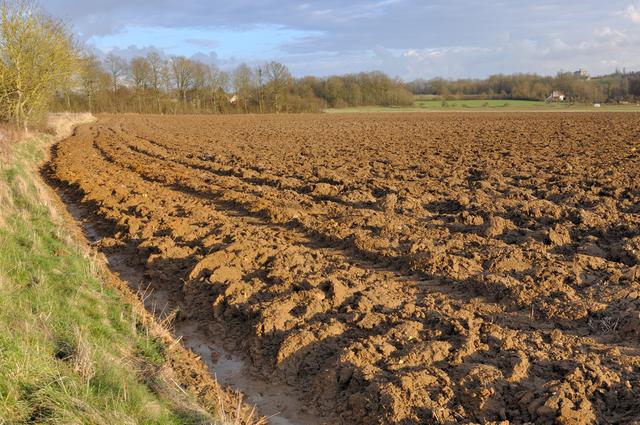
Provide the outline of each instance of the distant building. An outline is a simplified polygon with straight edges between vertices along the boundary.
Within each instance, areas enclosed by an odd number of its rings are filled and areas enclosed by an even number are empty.
[[[589,79],[590,77],[590,76],[587,70],[582,68],[574,72],[574,76],[580,78]]]
[[[546,98],[547,103],[548,102],[560,102],[564,101],[566,97],[565,94],[559,91],[553,91],[550,96]]]
[[[228,98],[229,103],[234,104],[238,102],[239,98],[237,95],[233,95],[232,97]]]

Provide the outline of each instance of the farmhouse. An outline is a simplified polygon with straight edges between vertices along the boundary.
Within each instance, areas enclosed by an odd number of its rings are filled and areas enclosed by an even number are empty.
[[[553,91],[550,96],[549,95],[546,99],[547,102],[560,102],[564,101],[566,97],[564,93],[559,91]]]

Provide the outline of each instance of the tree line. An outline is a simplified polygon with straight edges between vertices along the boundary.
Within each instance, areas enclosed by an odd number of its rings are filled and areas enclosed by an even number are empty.
[[[449,80],[438,78],[428,80],[420,79],[407,83],[406,88],[414,94],[431,95],[438,96],[444,99],[459,97],[476,97],[490,99],[505,99],[544,100],[554,91],[559,91],[566,95],[569,100],[577,102],[611,102],[634,101],[640,100],[640,72],[628,73],[624,71],[617,71],[613,74],[592,78],[588,78],[568,72],[560,72],[554,76],[542,76],[535,74],[492,75],[485,79],[467,79]]]
[[[543,100],[557,89],[575,102],[607,102],[640,101],[640,72],[629,73],[617,71],[609,75],[593,78],[562,72],[553,77],[533,74],[493,75],[485,79],[444,79],[418,80],[407,83],[379,72],[368,72],[321,78],[310,76],[296,79],[284,64],[273,61],[257,66],[242,64],[229,71],[182,56],[165,58],[154,52],[127,60],[112,53],[100,58],[78,47],[69,31],[61,21],[40,12],[32,0],[0,0],[0,120],[10,121],[23,126],[34,124],[49,110],[104,112],[171,113],[279,113],[316,112],[328,108],[368,106],[412,106],[414,94],[433,95],[446,99],[460,96],[487,98]]]
[[[127,60],[113,54],[100,58],[78,47],[71,34],[62,22],[41,12],[33,0],[0,0],[0,119],[26,126],[36,124],[48,110],[65,111],[164,113],[276,113],[315,112],[331,107],[380,105],[384,106],[411,105],[413,97],[400,80],[391,78],[380,72],[372,72],[322,78],[312,77],[294,78],[286,65],[273,61],[257,66],[240,65],[229,71],[181,56],[166,58],[154,53]]]
[[[181,56],[164,58],[153,51],[145,56],[135,57],[128,61],[114,54],[109,54],[102,60],[91,54],[83,56],[71,85],[57,91],[54,107],[58,109],[97,112],[178,113],[277,113],[316,112],[330,107],[363,106],[375,105],[390,106],[412,105],[413,96],[405,87],[402,81],[391,78],[380,72],[372,72],[322,78],[312,77],[294,78],[286,65],[274,61],[253,67],[243,64],[230,71],[223,70],[215,65],[207,64]]]

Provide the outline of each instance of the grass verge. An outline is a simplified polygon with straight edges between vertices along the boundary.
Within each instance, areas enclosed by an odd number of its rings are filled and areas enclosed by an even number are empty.
[[[122,286],[109,281],[101,267],[71,234],[49,199],[47,188],[41,182],[37,168],[51,142],[51,136],[35,135],[0,152],[0,424],[29,423],[153,424],[250,423],[250,419],[229,421],[220,419],[226,412],[217,412],[222,391],[210,378],[194,356],[183,349],[137,302]]]

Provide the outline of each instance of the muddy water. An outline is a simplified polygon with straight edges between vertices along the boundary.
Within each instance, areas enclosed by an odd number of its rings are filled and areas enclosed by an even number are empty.
[[[243,357],[229,352],[221,345],[215,342],[221,339],[214,327],[201,323],[186,320],[175,323],[172,332],[175,338],[182,340],[184,346],[199,355],[217,381],[221,384],[243,393],[248,404],[256,406],[259,414],[268,418],[268,423],[275,425],[320,425],[329,423],[307,412],[292,390],[286,386],[264,381],[254,376]],[[144,269],[130,266],[125,255],[119,254],[106,255],[109,269],[115,273],[143,298],[145,307],[161,321],[175,306],[168,291],[164,291],[160,288],[150,289],[144,286]],[[59,192],[69,212],[80,226],[87,240],[93,244],[99,242],[102,237],[97,225],[86,219],[89,215],[84,206],[75,203]]]
[[[282,386],[264,382],[251,376],[250,372],[241,358],[228,352],[222,346],[212,343],[212,339],[204,335],[195,323],[184,322],[176,326],[175,333],[183,337],[184,345],[199,355],[212,372],[219,383],[241,391],[246,395],[248,403],[259,407],[260,413],[269,417],[269,423],[276,425],[315,424],[320,424],[321,421],[308,414],[299,411],[298,402],[293,394]]]

